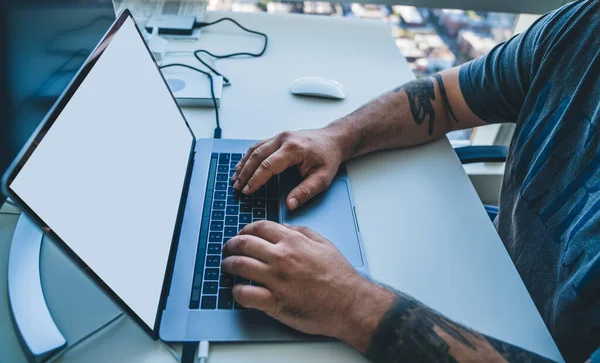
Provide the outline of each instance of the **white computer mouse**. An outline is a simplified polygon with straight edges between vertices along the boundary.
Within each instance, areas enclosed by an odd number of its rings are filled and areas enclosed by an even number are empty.
[[[336,99],[344,99],[346,96],[342,84],[333,80],[320,77],[303,77],[295,80],[291,85],[290,92],[296,95],[309,96]]]

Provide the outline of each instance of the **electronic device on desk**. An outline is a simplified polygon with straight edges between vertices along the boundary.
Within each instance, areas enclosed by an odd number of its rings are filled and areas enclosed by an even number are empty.
[[[211,82],[209,78],[204,75],[189,69],[179,67],[179,68],[172,67],[163,69],[162,70],[163,75],[179,106],[186,107],[214,107],[215,103],[219,108],[223,87],[223,76],[212,75],[212,90],[215,100],[213,101],[211,90]]]
[[[346,97],[342,84],[333,80],[320,77],[303,77],[295,80],[292,84],[290,91],[293,94],[301,96],[306,96],[341,100]]]
[[[242,195],[232,189],[230,178],[243,154],[255,141],[249,140],[196,139],[170,91],[130,13],[126,9],[119,17],[27,145],[3,179],[3,190],[14,200],[67,251],[70,256],[152,337],[174,342],[223,341],[265,341],[318,340],[323,338],[304,334],[285,326],[258,310],[245,309],[234,301],[231,290],[234,284],[255,284],[242,278],[225,274],[220,268],[222,245],[247,224],[261,219],[309,226],[334,242],[340,251],[360,273],[369,274],[353,206],[347,172],[342,168],[328,190],[294,212],[287,210],[284,197],[303,179],[295,167],[275,176],[253,195]],[[122,208],[114,209],[114,199],[125,203]]]

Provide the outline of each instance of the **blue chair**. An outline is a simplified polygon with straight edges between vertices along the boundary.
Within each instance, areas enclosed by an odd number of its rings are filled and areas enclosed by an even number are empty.
[[[460,147],[454,149],[458,157],[462,164],[467,164],[481,162],[505,162],[508,154],[508,147],[504,146],[468,146],[466,147]],[[493,222],[498,214],[498,206],[484,205],[486,211]]]

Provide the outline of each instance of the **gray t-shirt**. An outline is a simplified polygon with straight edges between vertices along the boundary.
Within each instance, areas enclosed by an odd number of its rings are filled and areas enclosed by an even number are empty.
[[[468,105],[478,117],[488,122],[514,122],[516,126],[507,161],[496,222],[498,232],[541,314],[565,358],[570,361],[585,361],[600,344],[600,0],[590,0],[571,3],[543,16],[527,31],[494,48],[489,54],[463,66],[460,71],[460,86]]]

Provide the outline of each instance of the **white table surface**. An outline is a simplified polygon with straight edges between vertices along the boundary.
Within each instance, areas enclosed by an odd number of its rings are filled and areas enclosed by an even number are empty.
[[[447,140],[443,139],[421,147],[377,153],[352,161],[348,165],[357,214],[371,272],[373,278],[411,295],[452,318],[487,334],[557,360],[561,357],[473,188]],[[218,60],[215,66],[231,80],[233,85],[225,89],[220,109],[224,138],[261,139],[287,129],[318,128],[348,113],[378,95],[413,78],[407,63],[395,45],[386,24],[378,21],[298,15],[211,13],[208,20],[229,16],[234,17],[247,27],[265,32],[269,35],[269,47],[263,58]],[[44,243],[41,260],[42,278],[49,306],[68,341],[73,342],[120,311],[53,243]],[[306,362],[317,361],[340,362],[363,362],[363,357],[338,341],[313,343],[243,344],[212,344],[210,362]],[[127,317],[97,338],[67,354],[62,361],[102,362],[107,361],[166,362],[174,360],[161,342],[152,340]],[[0,215],[0,343],[0,361],[20,362],[25,360],[12,329],[6,295],[6,268],[9,245],[16,220],[15,216]],[[260,49],[261,38],[241,34],[232,24],[205,30],[199,44],[185,43],[170,44],[170,50],[189,50],[203,47],[218,53]],[[302,76],[321,76],[337,80],[345,86],[348,96],[344,101],[298,98],[287,92],[293,80]],[[197,137],[212,137],[214,126],[214,111],[210,109],[185,109],[184,113]],[[182,62],[197,65],[191,56],[173,52],[164,62]]]

